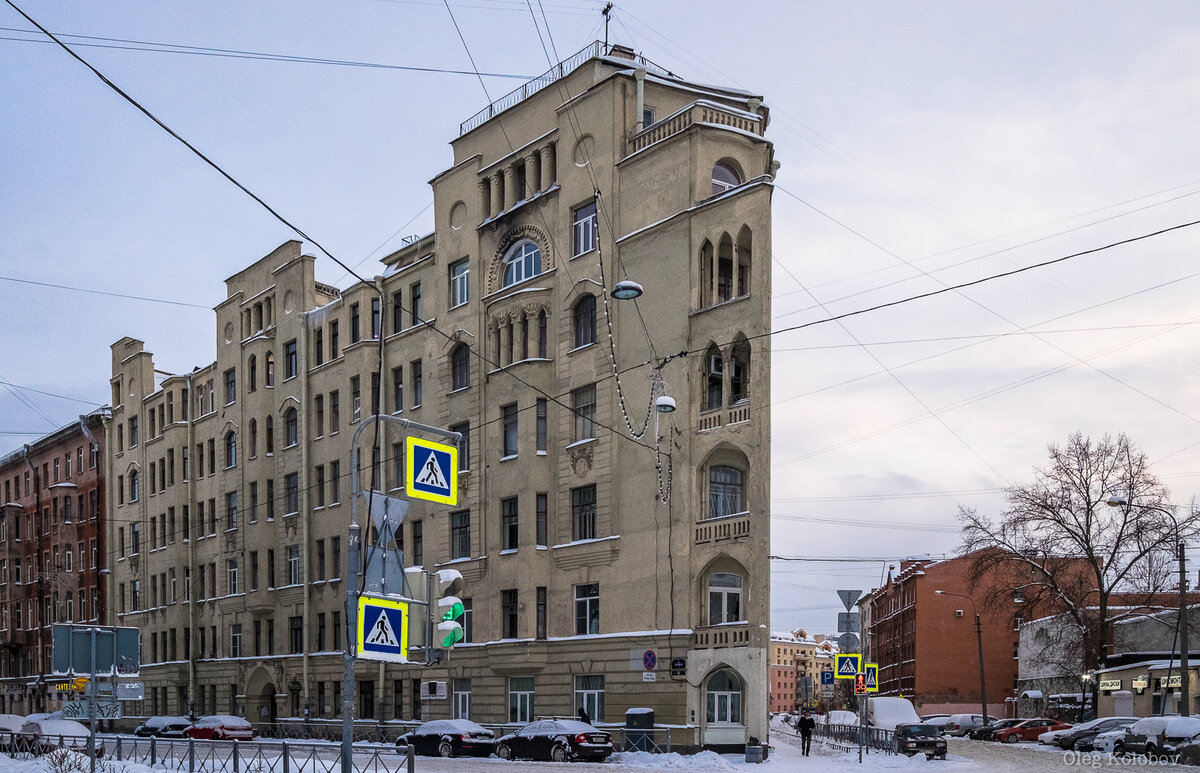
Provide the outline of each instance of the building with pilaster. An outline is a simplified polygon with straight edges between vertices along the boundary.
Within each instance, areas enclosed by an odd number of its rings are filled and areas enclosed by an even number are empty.
[[[349,444],[357,426],[379,412],[462,433],[457,507],[413,500],[397,539],[406,565],[462,572],[466,639],[435,667],[357,662],[354,707],[360,719],[467,718],[486,723],[514,723],[586,709],[595,722],[622,722],[627,708],[653,707],[657,723],[684,726],[681,745],[732,746],[767,737],[769,580],[771,196],[776,165],[765,132],[769,111],[754,94],[687,82],[626,50],[595,44],[462,123],[450,166],[432,180],[436,230],[384,258],[377,276],[340,290],[315,281],[314,259],[290,241],[228,279],[226,299],[216,307],[216,361],[190,373],[162,376],[140,340],[126,337],[112,346],[113,421],[109,431],[113,607],[120,623],[142,628],[146,713],[233,712],[267,724],[283,717],[335,718],[341,711],[352,459],[358,458],[365,485],[403,497],[403,431],[383,423],[368,432],[356,458]],[[637,282],[642,297],[620,301],[617,283]]]

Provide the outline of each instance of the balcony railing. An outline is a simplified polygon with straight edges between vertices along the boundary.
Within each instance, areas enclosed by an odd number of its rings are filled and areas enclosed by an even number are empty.
[[[647,127],[640,133],[630,138],[627,148],[627,156],[678,134],[695,124],[719,125],[761,136],[763,132],[763,123],[761,119],[741,111],[733,110],[705,100],[699,100]]]
[[[749,537],[751,532],[750,513],[746,512],[698,522],[694,525],[695,544],[716,543]]]
[[[696,630],[696,649],[712,649],[730,647],[743,647],[749,645],[749,624],[744,622],[707,627],[701,627]]]
[[[749,399],[742,399],[731,406],[712,411],[705,412],[700,415],[697,425],[697,432],[710,431],[721,427],[750,421],[751,411]]]

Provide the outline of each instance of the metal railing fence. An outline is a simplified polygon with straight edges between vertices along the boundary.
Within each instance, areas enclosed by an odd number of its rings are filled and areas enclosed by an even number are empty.
[[[814,735],[827,739],[835,747],[848,751],[856,750],[861,743],[865,748],[878,750],[890,754],[895,753],[893,731],[875,727],[860,727],[856,725],[837,725],[817,724]]]

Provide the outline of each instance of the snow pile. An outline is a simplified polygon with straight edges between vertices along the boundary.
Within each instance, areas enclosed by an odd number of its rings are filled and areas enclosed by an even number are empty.
[[[681,755],[677,753],[654,753],[637,751],[615,753],[609,758],[612,763],[645,769],[693,771],[729,771],[735,769],[734,765],[713,751],[703,751],[694,755]]]

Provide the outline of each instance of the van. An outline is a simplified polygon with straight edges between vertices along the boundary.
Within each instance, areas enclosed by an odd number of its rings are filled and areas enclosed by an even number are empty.
[[[903,724],[922,724],[910,700],[898,697],[871,697],[868,702],[868,723],[873,726],[890,731]]]

